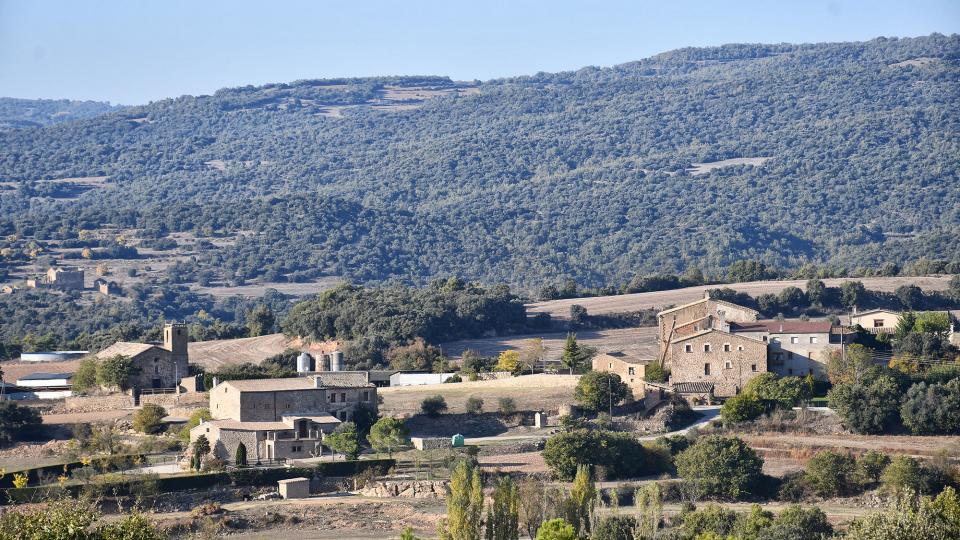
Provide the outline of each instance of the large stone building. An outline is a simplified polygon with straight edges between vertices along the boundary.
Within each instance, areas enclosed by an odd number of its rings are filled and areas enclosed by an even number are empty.
[[[343,421],[352,421],[359,407],[367,407],[375,414],[377,406],[376,387],[369,381],[367,372],[323,372],[295,378],[242,380],[222,382],[210,390],[210,409],[213,420],[204,422],[191,430],[191,443],[203,434],[209,441],[214,456],[229,461],[233,460],[238,446],[242,441],[247,450],[248,459],[252,462],[268,460],[306,458],[319,455],[324,435],[330,433]]]
[[[731,322],[751,322],[757,320],[758,311],[721,300],[710,299],[705,292],[705,297],[693,302],[660,312],[658,316],[658,348],[661,354],[661,358],[668,363],[671,359],[663,355],[669,355],[670,350],[669,343],[681,336],[693,334],[709,329],[727,330]]]
[[[119,355],[129,357],[132,361],[135,371],[130,380],[130,385],[135,393],[147,389],[166,389],[177,388],[180,379],[188,375],[188,332],[186,324],[165,324],[163,332],[163,342],[159,344],[152,343],[118,342],[97,353],[96,357],[101,360]]]
[[[695,333],[684,335],[674,339],[669,346],[669,355],[671,359],[671,383],[675,386],[681,383],[700,383],[700,386],[710,386],[706,391],[720,397],[727,397],[736,395],[750,379],[759,374],[767,371],[767,344],[758,339],[714,329],[706,329]]]
[[[828,321],[803,321],[791,320],[785,321],[768,320],[751,323],[735,323],[731,325],[731,332],[761,340],[768,345],[768,366],[771,371],[781,376],[805,376],[809,374],[819,378],[825,378],[830,351],[841,349],[839,334],[832,333],[833,325]]]

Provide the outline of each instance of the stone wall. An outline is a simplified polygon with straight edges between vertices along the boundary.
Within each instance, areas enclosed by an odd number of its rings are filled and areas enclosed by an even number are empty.
[[[116,394],[85,396],[74,396],[65,398],[63,404],[55,406],[50,412],[54,413],[101,412],[135,408],[132,395],[117,393]],[[147,394],[141,396],[141,405],[149,403],[160,405],[169,411],[176,408],[194,408],[207,406],[208,400],[206,393],[194,393],[190,394]]]
[[[444,499],[446,496],[448,481],[416,481],[404,480],[402,481],[377,481],[368,483],[365,487],[359,490],[360,495],[371,497],[388,497],[434,499]]]

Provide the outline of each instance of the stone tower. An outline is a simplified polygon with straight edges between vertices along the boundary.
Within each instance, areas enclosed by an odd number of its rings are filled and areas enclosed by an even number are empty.
[[[188,360],[188,334],[187,325],[180,323],[169,323],[164,325],[163,340],[163,348],[171,351],[171,358],[178,364],[185,368]],[[186,370],[179,375],[186,376]]]

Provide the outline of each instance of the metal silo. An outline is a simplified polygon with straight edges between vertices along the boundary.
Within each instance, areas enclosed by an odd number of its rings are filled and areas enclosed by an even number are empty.
[[[312,367],[313,359],[307,352],[302,352],[297,358],[296,364],[298,373],[307,373],[313,371],[313,365]]]
[[[343,371],[344,367],[343,362],[343,353],[340,351],[334,351],[330,353],[330,371]]]

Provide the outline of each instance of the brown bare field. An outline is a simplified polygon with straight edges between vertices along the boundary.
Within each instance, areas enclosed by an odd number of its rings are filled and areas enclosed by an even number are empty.
[[[248,362],[257,364],[268,357],[284,352],[288,345],[288,339],[282,334],[272,334],[260,337],[192,342],[188,344],[188,351],[190,363],[199,365],[208,369]]]
[[[222,297],[238,295],[248,297],[260,297],[264,295],[267,289],[274,289],[281,293],[297,297],[307,296],[317,294],[334,287],[342,280],[338,278],[323,278],[318,281],[306,283],[263,283],[240,286],[206,287],[195,287],[196,291],[202,294],[209,294],[216,297]]]
[[[578,298],[538,302],[526,305],[529,313],[545,312],[558,319],[568,319],[570,306],[576,304],[584,306],[590,314],[604,314],[634,311],[682,304],[702,298],[705,292],[710,289],[726,287],[755,297],[765,293],[778,293],[786,287],[794,286],[805,290],[806,280],[786,280],[782,281],[760,281],[730,284],[722,284],[699,286],[672,290],[609,296]],[[844,282],[854,280],[862,282],[867,289],[889,292],[904,284],[914,284],[926,291],[938,291],[947,290],[950,276],[924,276],[916,277],[831,278],[823,280],[826,285],[835,287]]]
[[[602,330],[584,330],[576,333],[578,344],[595,347],[601,352],[623,351],[640,358],[654,358],[656,354],[656,327],[642,327],[637,328]],[[473,350],[484,356],[494,356],[505,350],[523,348],[526,341],[535,338],[543,338],[547,361],[559,361],[566,337],[566,332],[552,333],[517,335],[463,340],[441,344],[442,350],[452,358],[459,358],[465,350]]]
[[[559,404],[572,401],[573,391],[580,376],[574,375],[554,375],[538,374],[496,380],[414,386],[380,388],[377,393],[384,399],[380,409],[384,414],[416,414],[420,409],[420,403],[425,397],[439,395],[444,397],[451,413],[465,412],[465,401],[473,395],[485,400],[485,409],[496,410],[497,400],[502,397],[509,397],[514,399],[519,410],[536,410],[540,409],[555,410]]]

